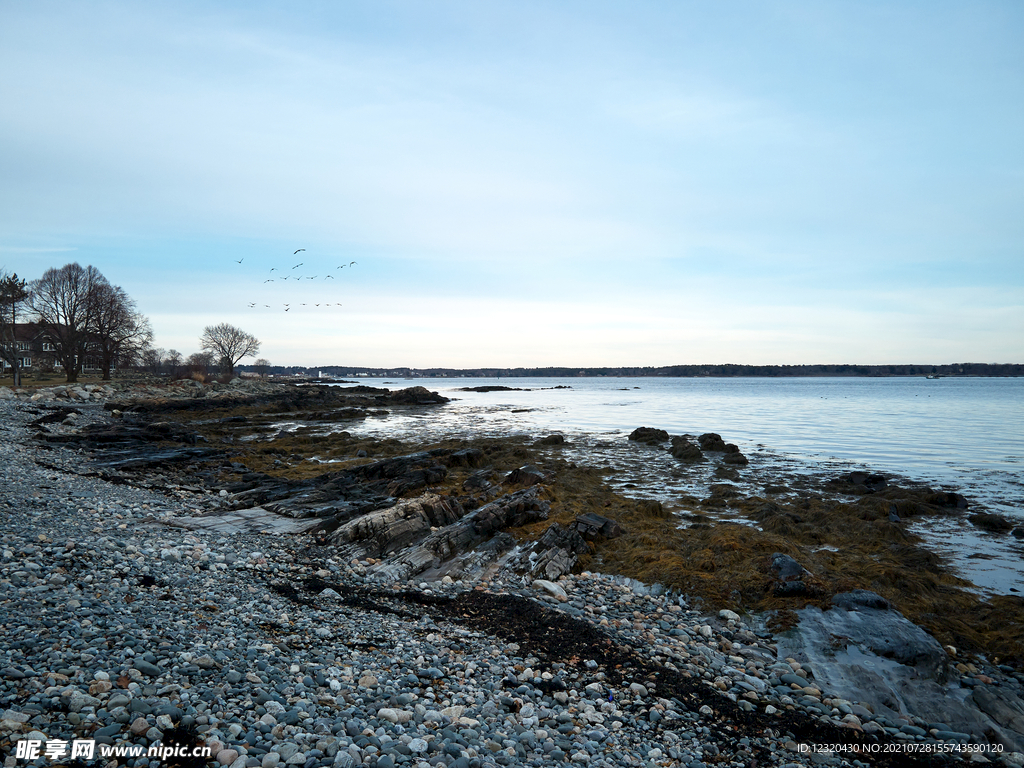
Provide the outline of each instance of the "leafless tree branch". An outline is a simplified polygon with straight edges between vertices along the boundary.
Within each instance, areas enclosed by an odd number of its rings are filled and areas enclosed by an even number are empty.
[[[212,353],[226,369],[226,373],[232,374],[236,363],[243,357],[254,356],[259,353],[260,343],[258,339],[236,327],[225,323],[214,326],[207,326],[200,339],[201,348]]]

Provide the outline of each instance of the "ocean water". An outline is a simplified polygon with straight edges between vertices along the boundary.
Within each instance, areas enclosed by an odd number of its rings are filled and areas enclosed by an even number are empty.
[[[693,473],[680,473],[670,456],[641,450],[624,438],[638,426],[658,427],[674,434],[714,432],[737,444],[752,464],[743,474],[756,482],[783,475],[834,473],[860,467],[964,493],[974,506],[1002,514],[1024,525],[1024,379],[1002,378],[704,378],[549,378],[457,379],[369,379],[365,383],[392,389],[420,385],[454,399],[444,408],[399,414],[348,428],[354,432],[434,439],[465,434],[542,436],[557,432],[565,435],[572,445],[564,452],[577,460],[616,468],[616,485],[633,495],[662,498],[695,490]],[[995,592],[1024,591],[1024,546],[1012,536],[983,533],[959,518],[915,523],[931,543],[982,589]],[[459,388],[489,385],[510,386],[521,391],[463,392]]]

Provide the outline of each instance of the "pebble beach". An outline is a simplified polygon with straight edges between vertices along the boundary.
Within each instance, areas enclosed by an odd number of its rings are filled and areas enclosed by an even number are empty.
[[[913,757],[923,763],[962,760],[1024,765],[1024,754],[992,750],[923,718],[888,719],[821,689],[798,661],[781,657],[770,632],[729,610],[702,613],[685,596],[619,576],[584,571],[551,581],[416,581],[388,584],[366,579],[371,562],[342,560],[310,535],[227,535],[179,527],[182,497],[103,480],[92,471],[88,451],[35,444],[30,423],[39,414],[29,399],[0,399],[0,625],[0,746],[5,766],[71,764],[70,755],[17,757],[18,742],[96,742],[92,765],[218,765],[236,768],[391,766],[478,768],[503,765],[686,766],[896,765]],[[115,391],[96,386],[74,396],[78,414],[50,429],[70,431],[111,420],[102,404]],[[1019,675],[969,664],[964,676],[1021,693]],[[217,513],[226,494],[199,488],[189,490],[189,514]],[[174,739],[205,747],[209,756],[159,758],[145,752]],[[838,740],[855,745],[891,745],[884,751],[841,752],[822,746]],[[101,754],[118,746],[141,748],[140,754]]]

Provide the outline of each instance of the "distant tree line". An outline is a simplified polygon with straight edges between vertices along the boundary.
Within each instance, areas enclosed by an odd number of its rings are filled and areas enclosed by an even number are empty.
[[[594,367],[482,368],[470,369],[397,367],[383,368],[352,366],[273,366],[264,371],[264,375],[316,376],[319,372],[325,376],[341,378],[362,376],[383,377],[424,377],[429,378],[450,377],[499,378],[532,377],[543,378],[600,377],[852,377],[937,376],[1024,376],[1024,364],[968,363],[943,364],[899,364],[877,365],[833,364],[809,365],[767,365],[761,366],[732,364],[667,366],[661,367]],[[238,366],[243,370],[249,366]]]
[[[147,350],[143,363],[145,368],[153,374],[169,376],[173,378],[192,378],[203,381],[211,373],[229,377],[234,375],[236,366],[241,358],[257,355],[261,343],[253,336],[232,325],[223,323],[215,326],[207,326],[200,338],[201,351],[193,353],[186,358],[178,350],[157,348]],[[268,360],[261,358],[248,368],[253,369],[257,375],[266,376],[271,366]]]

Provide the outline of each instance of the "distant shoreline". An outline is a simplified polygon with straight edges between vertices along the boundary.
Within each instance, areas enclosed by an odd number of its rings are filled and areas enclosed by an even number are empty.
[[[827,365],[686,365],[655,367],[600,367],[472,368],[465,369],[449,368],[376,367],[331,365],[323,366],[273,366],[265,372],[276,375],[325,376],[344,378],[359,377],[428,378],[724,378],[747,377],[771,378],[844,377],[856,378],[923,377],[943,378],[984,377],[1024,377],[1024,364],[964,363],[951,363],[939,365],[857,365],[849,364]],[[252,366],[238,365],[237,370],[249,370]]]

